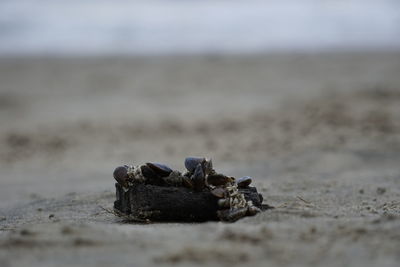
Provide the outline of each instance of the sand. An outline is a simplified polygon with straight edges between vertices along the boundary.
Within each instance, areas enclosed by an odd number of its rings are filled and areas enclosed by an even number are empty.
[[[397,266],[400,258],[400,53],[354,53],[292,54],[225,56],[106,57],[100,58],[1,58],[0,64],[0,266],[135,266],[172,265],[193,266],[203,264],[214,266],[240,265],[261,266]],[[197,224],[165,223],[129,224],[109,212],[115,197],[112,170],[120,164],[160,161],[182,171],[184,157],[192,155],[212,157],[216,168],[222,172],[235,176],[250,175],[264,196],[264,202],[277,208],[232,224],[216,222]]]

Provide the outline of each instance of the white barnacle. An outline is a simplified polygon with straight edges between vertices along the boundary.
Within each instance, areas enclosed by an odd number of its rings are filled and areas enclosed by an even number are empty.
[[[130,179],[131,177],[134,181],[143,182],[147,179],[143,176],[140,166],[141,168],[140,164],[139,166],[135,166],[129,165],[127,169],[127,173],[129,177]]]
[[[228,200],[229,202],[229,207],[231,211],[238,209],[245,208],[249,206],[249,204],[246,200],[243,194],[239,192],[238,188],[236,184],[230,184],[226,186]]]
[[[127,168],[127,173],[129,178],[134,178],[134,173],[135,167],[131,165],[130,164]]]

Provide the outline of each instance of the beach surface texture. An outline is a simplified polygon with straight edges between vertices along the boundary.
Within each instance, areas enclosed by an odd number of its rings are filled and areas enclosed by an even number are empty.
[[[41,57],[1,58],[0,66],[0,266],[177,266],[197,266],[203,263],[212,266],[396,266],[400,261],[400,53],[349,53],[312,53],[221,56]],[[124,164],[141,164],[149,161],[166,163],[174,169],[184,170],[183,159],[188,156],[210,156],[219,171],[237,177],[248,175],[264,197],[264,203],[277,207],[231,224],[222,222],[129,224],[109,212],[115,199],[115,182],[111,174],[115,167]]]

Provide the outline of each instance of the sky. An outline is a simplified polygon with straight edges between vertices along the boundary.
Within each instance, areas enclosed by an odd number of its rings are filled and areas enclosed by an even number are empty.
[[[0,3],[0,55],[21,54],[101,54],[130,53],[134,54],[183,53],[254,53],[276,51],[363,50],[368,49],[383,50],[400,48],[400,1],[388,0],[288,0],[253,1],[183,0],[144,0],[138,1],[116,0],[3,0]]]

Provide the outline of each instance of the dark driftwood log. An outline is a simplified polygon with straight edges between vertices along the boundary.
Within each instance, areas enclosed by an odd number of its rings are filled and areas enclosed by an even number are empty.
[[[135,218],[153,221],[199,221],[217,220],[218,199],[208,191],[196,192],[190,189],[182,187],[169,187],[146,184],[138,184],[131,186],[126,193],[118,182],[116,185],[116,193],[117,199],[114,203],[114,209],[123,214],[131,216]],[[238,190],[245,195],[246,200],[251,200],[255,206],[262,208],[261,205],[263,199],[255,187],[248,187]]]

